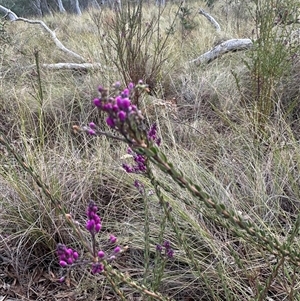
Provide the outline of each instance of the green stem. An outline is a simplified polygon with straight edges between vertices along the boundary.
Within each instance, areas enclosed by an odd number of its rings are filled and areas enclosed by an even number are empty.
[[[186,188],[193,196],[198,198],[202,202],[209,208],[214,209],[218,215],[226,219],[235,226],[244,231],[242,232],[238,232],[233,229],[231,229],[234,233],[238,233],[239,236],[246,238],[251,238],[255,244],[269,251],[277,256],[279,254],[288,259],[296,265],[300,265],[300,255],[288,245],[282,244],[274,237],[265,233],[252,223],[248,221],[244,221],[243,217],[231,211],[227,210],[223,204],[220,204],[213,200],[207,193],[203,192],[199,186],[192,183],[192,181],[184,176],[182,172],[175,169],[171,163],[167,162],[166,156],[156,148],[139,147],[134,149],[136,152],[147,157],[153,163],[165,173],[169,174],[175,182],[179,184],[181,188]]]
[[[145,191],[143,192],[144,208],[144,215],[145,219],[144,224],[144,239],[145,243],[144,254],[144,269],[145,269],[143,277],[143,284],[146,285],[148,279],[147,278],[150,272],[150,240],[149,211],[149,205],[148,198],[146,195]]]
[[[111,274],[105,271],[101,272],[103,273],[110,283],[112,288],[117,295],[121,298],[121,300],[125,301],[127,300],[125,296],[121,290],[120,290],[118,286],[115,282],[113,278],[112,276],[111,278]]]
[[[146,295],[160,301],[173,301],[173,299],[162,296],[160,293],[150,290],[143,285],[141,285],[134,281],[129,277],[126,276],[118,271],[113,269],[110,265],[105,262],[104,263],[106,272],[111,276],[109,277],[114,277],[120,281],[125,283],[129,285],[131,287],[138,290],[140,292],[144,295]]]

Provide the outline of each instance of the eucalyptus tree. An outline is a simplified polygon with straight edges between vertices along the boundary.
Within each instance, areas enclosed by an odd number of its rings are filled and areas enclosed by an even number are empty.
[[[62,2],[62,0],[57,0],[58,8],[59,6],[59,11],[62,13],[66,12],[66,11]]]

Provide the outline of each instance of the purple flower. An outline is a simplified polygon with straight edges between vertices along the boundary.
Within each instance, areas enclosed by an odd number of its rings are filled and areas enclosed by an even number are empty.
[[[63,244],[59,244],[58,243],[56,252],[57,254],[59,259],[59,263],[61,267],[66,267],[67,265],[71,265],[77,260],[79,256],[77,252],[70,248],[68,248],[64,245]]]
[[[151,141],[153,141],[159,146],[161,142],[161,138],[158,138],[157,135],[157,124],[155,123],[150,127],[150,131],[149,129],[147,136],[148,134],[148,139]]]
[[[88,132],[89,135],[95,135],[96,134],[95,130],[91,129],[89,129]]]
[[[163,248],[162,246],[158,244],[156,247],[156,249],[158,252],[162,252]]]
[[[92,274],[94,274],[101,273],[104,269],[104,265],[101,263],[94,263],[92,266]]]
[[[107,103],[103,105],[103,110],[107,112],[111,111],[113,107],[112,103]]]
[[[128,89],[131,90],[133,90],[134,89],[134,85],[131,81],[128,85]]]
[[[165,241],[163,245],[166,249],[170,249],[171,245],[170,247],[170,242],[169,241]]]
[[[100,93],[100,97],[93,100],[95,107],[96,105],[99,109],[107,114],[106,122],[109,127],[116,130],[124,136],[129,141],[133,143],[141,143],[145,144],[147,140],[146,137],[147,134],[144,131],[141,126],[144,121],[141,111],[139,111],[135,105],[131,103],[131,97],[136,96],[134,93],[134,89],[135,87],[133,83],[129,83],[127,88],[121,90],[119,81],[114,85],[115,89],[115,95],[109,97],[108,91],[100,86],[98,89]],[[97,134],[95,126],[90,126],[89,134],[93,135]],[[134,169],[136,171],[140,171],[144,172],[147,168],[139,167]],[[143,131],[138,135],[137,136],[137,131]],[[138,84],[142,84],[141,80]],[[93,131],[90,130],[95,130],[95,134]]]
[[[86,229],[93,235],[94,235],[100,231],[102,227],[100,218],[97,214],[98,207],[95,205],[93,201],[91,201],[88,207],[87,211],[87,215],[88,219],[86,225]]]
[[[119,81],[117,81],[114,85],[115,88],[118,89],[119,89],[121,85]]]
[[[174,254],[174,250],[172,249],[170,249],[166,251],[166,254],[168,258],[173,258]]]
[[[121,248],[118,246],[114,248],[114,253],[118,253],[121,252]]]
[[[129,97],[129,89],[125,88],[121,93],[121,96],[123,99]]]
[[[101,259],[102,259],[106,256],[105,255],[104,251],[100,250],[98,253],[98,257]]]
[[[136,152],[133,152],[131,148],[128,148],[128,154],[133,155],[135,163],[133,166],[129,166],[128,164],[123,164],[123,168],[129,173],[143,173],[147,171],[146,161],[146,157],[143,156],[135,153]]]
[[[59,262],[59,263],[61,267],[66,267],[68,265],[67,262],[66,262],[62,260]]]
[[[116,127],[115,126],[115,123],[113,119],[110,117],[109,116],[106,120],[107,125],[112,128]]]
[[[134,181],[134,186],[138,189],[139,193],[143,195],[145,194],[145,190],[144,185],[137,180]]]
[[[110,243],[116,243],[117,239],[118,238],[113,235],[110,235],[109,240]]]
[[[126,118],[126,113],[124,111],[120,111],[118,114],[118,116],[121,122],[124,122]]]
[[[130,166],[128,164],[124,164],[122,165],[126,172],[129,173],[133,173],[134,171],[134,169]]]
[[[94,122],[90,122],[89,125],[90,128],[94,130],[96,129],[96,124]]]
[[[101,108],[102,106],[101,100],[97,98],[96,97],[93,101],[94,105],[97,107]]]
[[[174,250],[172,249],[169,241],[166,241],[162,244],[164,245],[158,245],[156,246],[156,250],[161,253],[162,253],[163,249],[165,250],[164,254],[161,255],[164,256],[168,258],[173,258],[174,256]]]

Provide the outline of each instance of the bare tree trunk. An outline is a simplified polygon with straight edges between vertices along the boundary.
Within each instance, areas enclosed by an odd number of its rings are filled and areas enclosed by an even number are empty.
[[[79,5],[79,1],[77,0],[70,0],[72,6],[74,10],[77,15],[81,15],[82,13]]]
[[[35,10],[39,17],[42,17],[43,13],[42,12],[41,4],[41,0],[34,0],[32,3],[33,6]]]
[[[59,11],[62,13],[66,12],[66,11],[63,5],[62,0],[57,0],[57,3],[59,7]]]
[[[91,5],[90,3],[90,5],[95,8],[98,9],[100,9],[100,6],[98,2],[96,1],[98,0],[90,0]]]
[[[52,13],[49,7],[47,0],[41,0],[40,3],[41,3],[41,7],[42,13],[43,15],[48,14],[52,15]]]

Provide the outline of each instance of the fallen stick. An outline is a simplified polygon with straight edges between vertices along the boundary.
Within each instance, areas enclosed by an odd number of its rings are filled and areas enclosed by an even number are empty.
[[[82,71],[93,70],[97,70],[102,69],[102,67],[100,63],[94,63],[96,64],[88,63],[57,63],[55,64],[41,64],[40,66],[45,69],[52,70],[75,70]],[[30,65],[24,68],[28,69],[35,68],[36,68],[36,65]]]

